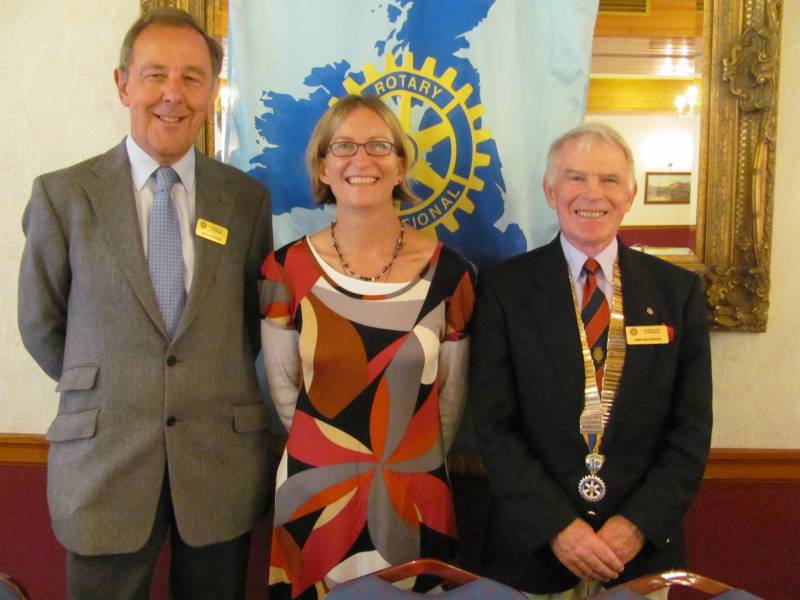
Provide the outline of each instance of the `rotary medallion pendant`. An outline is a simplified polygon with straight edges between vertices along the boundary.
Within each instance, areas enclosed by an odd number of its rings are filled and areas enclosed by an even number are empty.
[[[582,498],[588,502],[597,502],[603,499],[606,494],[606,484],[596,473],[602,468],[604,461],[604,456],[596,453],[591,453],[586,456],[585,462],[586,466],[589,471],[589,475],[584,476],[578,483],[578,490]]]
[[[596,475],[592,474],[583,477],[579,482],[578,487],[581,497],[588,502],[597,502],[603,499],[606,493],[606,485],[602,479]]]

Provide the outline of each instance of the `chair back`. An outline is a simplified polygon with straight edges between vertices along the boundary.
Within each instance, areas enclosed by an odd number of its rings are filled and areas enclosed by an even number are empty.
[[[483,600],[490,598],[497,600],[525,600],[525,596],[520,592],[493,580],[484,578],[444,562],[432,559],[420,559],[391,567],[344,583],[332,589],[327,596],[327,600],[411,600],[434,597],[443,600]],[[392,583],[420,575],[428,575],[440,578],[448,586],[457,586],[440,593],[428,595],[408,590],[392,585]]]
[[[22,584],[6,573],[0,572],[0,600],[30,600],[30,597]]]
[[[638,600],[646,594],[674,586],[688,587],[707,594],[714,600],[763,600],[743,590],[736,589],[722,582],[700,575],[686,571],[668,571],[660,574],[647,575],[615,586],[595,596],[591,600]]]

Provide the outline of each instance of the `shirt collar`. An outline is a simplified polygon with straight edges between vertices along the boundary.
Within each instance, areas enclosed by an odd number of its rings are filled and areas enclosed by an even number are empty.
[[[160,165],[133,140],[132,136],[128,135],[126,139],[126,148],[131,166],[132,179],[136,190],[140,192],[154,172]],[[193,145],[183,157],[170,166],[176,171],[184,187],[191,193],[195,179],[195,154]]]
[[[578,280],[581,276],[584,264],[588,257],[569,242],[563,234],[559,235],[560,240],[563,252],[574,280]],[[598,262],[607,281],[612,281],[613,277],[613,266],[617,256],[618,250],[618,242],[616,236],[602,251],[593,257]]]

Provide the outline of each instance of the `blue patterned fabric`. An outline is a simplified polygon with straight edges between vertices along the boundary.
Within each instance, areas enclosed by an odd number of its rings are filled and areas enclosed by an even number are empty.
[[[152,208],[150,214],[148,240],[148,268],[158,304],[170,337],[174,336],[186,299],[184,284],[180,229],[177,211],[171,197],[171,190],[179,178],[176,172],[170,167],[162,166],[155,171],[156,189]]]
[[[628,589],[620,587],[605,591],[593,598],[593,600],[647,600],[647,596],[641,594]],[[743,590],[737,589],[733,589],[712,597],[706,594],[702,596],[710,600],[762,600],[761,598]],[[700,597],[694,595],[691,597]]]
[[[412,600],[432,597],[441,600],[482,600],[490,598],[494,600],[525,600],[524,594],[489,578],[481,578],[448,591],[429,595],[402,589],[391,584],[374,575],[368,575],[342,584],[332,589],[327,596],[327,600]]]

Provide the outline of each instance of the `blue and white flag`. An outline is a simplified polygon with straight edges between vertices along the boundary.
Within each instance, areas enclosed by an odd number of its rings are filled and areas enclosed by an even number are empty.
[[[224,159],[266,183],[272,195],[276,247],[324,227],[331,221],[332,207],[322,208],[314,203],[302,158],[314,125],[332,101],[349,93],[378,95],[395,110],[418,155],[411,173],[414,191],[423,201],[416,205],[402,205],[399,212],[405,222],[434,236],[463,253],[480,267],[552,240],[558,228],[555,214],[546,205],[541,184],[549,142],[583,120],[597,0],[231,0],[229,7],[229,102]]]

